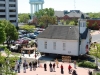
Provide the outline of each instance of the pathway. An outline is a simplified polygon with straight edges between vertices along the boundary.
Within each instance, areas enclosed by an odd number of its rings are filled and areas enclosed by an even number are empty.
[[[47,66],[47,71],[44,71],[44,68],[37,68],[36,71],[29,71],[29,69],[26,70],[26,73],[23,73],[23,70],[21,70],[21,73],[16,74],[19,75],[62,75],[60,72],[61,72],[60,69],[60,67],[55,69],[56,72],[50,72],[49,67],[49,63],[51,62],[46,62]],[[76,70],[78,75],[88,75],[88,71],[91,69],[86,68],[76,67],[78,68],[74,70]],[[70,74],[69,74],[67,68],[69,64],[70,63],[65,63],[59,62],[59,67],[62,63],[63,64],[64,70],[64,74],[63,75],[72,75]],[[71,63],[70,65],[73,67],[73,64]],[[93,69],[90,70],[93,71]],[[42,65],[43,67],[43,62]],[[52,63],[53,63],[53,62],[52,61]],[[73,68],[73,69],[74,69],[75,68]]]

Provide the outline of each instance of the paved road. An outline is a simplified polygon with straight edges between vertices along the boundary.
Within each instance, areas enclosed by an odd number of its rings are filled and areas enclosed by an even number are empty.
[[[99,42],[100,44],[100,34],[96,34],[98,35],[92,35],[92,42]]]

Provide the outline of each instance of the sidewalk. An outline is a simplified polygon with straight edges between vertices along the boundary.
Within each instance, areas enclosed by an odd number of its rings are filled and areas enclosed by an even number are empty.
[[[89,34],[94,35],[100,34],[100,31],[95,31]]]
[[[64,74],[63,75],[72,75],[68,73],[68,68],[67,70],[69,63],[65,63],[59,62],[59,68],[55,68],[55,71],[57,72],[50,72],[49,65],[50,62],[46,62],[47,66],[47,71],[44,71],[44,68],[37,68],[36,71],[29,71],[29,69],[26,70],[26,74],[25,72],[24,74],[22,69],[20,74],[19,72],[17,75],[62,75],[60,72],[61,72],[60,67],[61,63],[63,65],[64,69]],[[91,69],[85,68],[77,67],[77,69],[75,69],[78,75],[88,75],[88,71]],[[73,66],[75,66],[71,63],[69,64],[73,67],[71,68],[74,69]],[[43,63],[41,63],[42,65],[43,67]],[[52,64],[54,63],[52,62],[51,62]],[[93,71],[93,69],[90,70]]]

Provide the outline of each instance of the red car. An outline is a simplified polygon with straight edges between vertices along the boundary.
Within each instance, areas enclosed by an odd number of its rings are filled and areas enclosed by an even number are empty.
[[[19,39],[14,43],[17,44],[28,44],[30,42],[28,40],[24,39]]]

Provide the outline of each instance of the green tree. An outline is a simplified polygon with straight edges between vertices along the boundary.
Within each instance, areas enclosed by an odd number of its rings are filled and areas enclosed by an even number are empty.
[[[70,21],[69,24],[70,25],[75,25],[75,22],[74,21]]]
[[[23,25],[25,26],[20,26],[20,29],[26,30],[28,32],[34,32],[33,29],[34,27],[35,29],[35,26],[29,25]]]
[[[16,75],[16,73],[13,73],[15,72],[11,70],[13,66],[14,69],[14,67],[16,63],[17,62],[13,62],[16,60],[15,57],[10,57],[9,59],[9,55],[12,53],[6,48],[5,47],[5,52],[7,55],[7,57],[1,56],[1,52],[0,55],[0,65],[1,63],[0,69],[0,73],[3,75]],[[3,66],[3,67],[2,68],[2,66]]]
[[[46,9],[42,9],[37,12],[35,12],[35,15],[38,19],[37,23],[38,22],[37,24],[40,24],[40,27],[42,25],[44,27],[48,27],[48,25],[51,25],[56,24],[57,19],[56,18],[54,15],[54,9],[50,8],[44,8]]]
[[[0,22],[0,44],[1,44],[6,40],[6,36],[5,31],[4,24]]]
[[[22,13],[18,14],[19,22],[27,23],[30,18],[29,15],[29,13],[23,13],[21,14]]]
[[[6,20],[0,20],[0,24],[1,22],[4,26],[4,31],[6,34],[6,39],[8,47],[9,47],[9,41],[13,40],[17,40],[18,38],[18,33],[15,26],[13,24]]]
[[[90,48],[89,54],[95,57],[96,59],[96,64],[98,67],[98,58],[100,58],[100,44],[96,43],[95,43],[91,45],[91,50]]]

